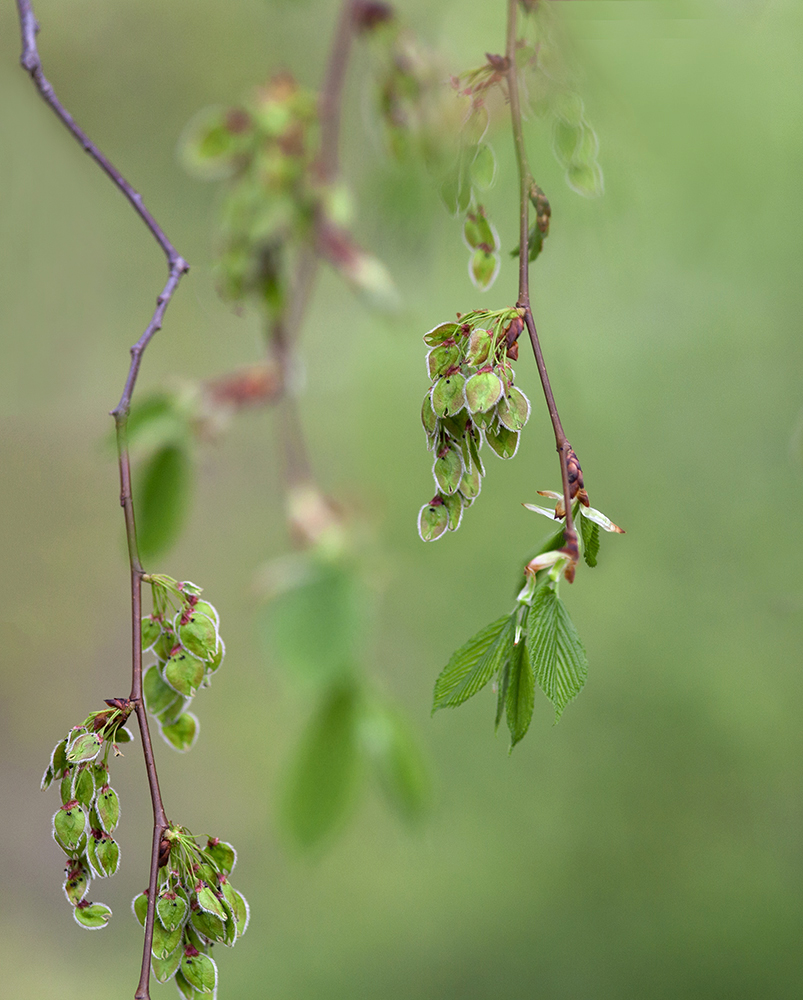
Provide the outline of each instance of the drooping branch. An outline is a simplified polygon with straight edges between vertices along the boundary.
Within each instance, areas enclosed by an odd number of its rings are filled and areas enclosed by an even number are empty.
[[[144,351],[162,324],[164,314],[182,276],[188,269],[188,263],[181,257],[145,205],[141,196],[80,127],[58,99],[52,86],[43,73],[37,42],[38,25],[30,0],[17,0],[22,44],[21,65],[30,75],[39,94],[80,145],[123,194],[146,226],[166,257],[169,271],[168,280],[159,296],[150,321],[141,337],[131,349],[131,362],[121,397],[112,414],[115,419],[120,480],[120,502],[124,512],[131,579],[132,681],[130,700],[134,705],[140,730],[153,811],[153,844],[149,880],[149,894],[142,965],[134,1000],[149,1000],[149,983],[158,873],[163,834],[168,824],[160,789],[142,691],[141,590],[143,572],[138,551],[126,430],[131,400]]]
[[[524,310],[524,316],[553,429],[560,460],[562,487],[565,511],[564,548],[573,559],[565,575],[570,582],[574,575],[574,563],[578,555],[578,542],[572,516],[572,500],[577,491],[575,485],[577,477],[581,476],[579,464],[562,426],[543,355],[531,307],[529,288],[529,214],[530,194],[533,184],[524,140],[516,63],[517,18],[519,0],[508,0],[506,52],[508,91],[515,150],[519,179],[519,207],[520,217],[519,240],[519,270],[518,307]],[[578,483],[582,489],[582,477]]]

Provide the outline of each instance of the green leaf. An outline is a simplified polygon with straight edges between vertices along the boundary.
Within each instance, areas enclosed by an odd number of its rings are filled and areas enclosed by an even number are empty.
[[[585,652],[573,624],[563,603],[549,584],[543,584],[536,592],[528,618],[527,629],[527,647],[538,684],[555,706],[555,723],[559,719],[565,707],[581,690],[587,676],[587,661]]]
[[[191,426],[187,409],[175,395],[164,393],[156,393],[133,405],[126,429],[126,434],[130,452],[137,458],[170,446],[184,447],[191,435]]]
[[[513,646],[515,631],[515,615],[505,615],[475,634],[468,642],[455,652],[437,680],[434,693],[433,712],[440,708],[458,706],[482,689],[499,669]]]
[[[424,813],[428,804],[430,788],[429,772],[418,743],[407,720],[400,712],[388,706],[372,705],[365,712],[360,725],[361,742],[375,769],[381,787],[390,804],[404,820],[410,822],[418,820]]]
[[[285,827],[299,846],[307,850],[315,847],[344,820],[353,802],[359,771],[359,760],[357,735],[359,692],[353,684],[336,686],[328,692],[308,726],[290,770],[281,805],[281,815]]]
[[[579,519],[580,523],[583,545],[583,553],[585,561],[589,567],[595,567],[597,564],[597,556],[599,551],[600,541],[599,526],[595,523],[581,515]]]
[[[288,669],[319,684],[327,684],[349,672],[353,661],[358,657],[365,629],[365,608],[367,597],[354,571],[346,566],[328,565],[310,561],[310,575],[297,585],[279,594],[267,605],[262,625],[266,641]]]
[[[511,736],[511,750],[525,735],[530,725],[534,708],[535,678],[525,641],[522,639],[513,649],[510,659],[508,686],[505,699],[507,723]]]
[[[140,553],[143,559],[149,560],[166,550],[174,543],[184,524],[189,509],[192,463],[187,448],[170,446],[158,450],[140,469],[138,488],[135,493],[136,518]]]

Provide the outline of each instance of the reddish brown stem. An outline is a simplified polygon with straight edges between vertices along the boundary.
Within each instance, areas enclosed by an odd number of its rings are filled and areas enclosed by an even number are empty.
[[[112,413],[116,424],[120,481],[120,503],[123,508],[128,546],[131,586],[132,652],[132,685],[130,699],[134,704],[140,731],[154,817],[152,854],[149,879],[149,894],[142,965],[135,1000],[149,1000],[149,984],[160,842],[168,823],[161,796],[148,723],[142,695],[141,604],[142,568],[138,552],[126,431],[131,399],[144,350],[161,326],[166,309],[188,264],[178,253],[145,205],[141,196],[79,126],[58,99],[52,86],[43,73],[37,45],[38,26],[30,0],[17,0],[22,42],[21,65],[30,75],[39,94],[89,156],[120,190],[144,223],[166,257],[169,271],[167,282],[159,296],[150,321],[141,337],[131,349],[131,362],[121,397]]]
[[[531,307],[529,288],[529,203],[532,178],[524,140],[515,56],[516,52],[518,0],[508,0],[508,10],[506,48],[508,91],[515,151],[519,177],[519,203],[520,215],[519,238],[519,270],[518,305],[523,311],[553,429],[560,460],[562,487],[566,515],[564,535],[566,549],[576,560],[578,552],[577,536],[572,517],[572,503],[568,464],[572,449],[563,429],[552,390]],[[573,574],[567,571],[567,579],[572,580]]]

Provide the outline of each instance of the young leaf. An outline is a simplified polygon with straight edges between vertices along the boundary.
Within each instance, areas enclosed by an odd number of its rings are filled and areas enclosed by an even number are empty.
[[[361,742],[375,768],[381,786],[389,802],[406,821],[416,821],[424,812],[428,802],[430,781],[427,767],[416,739],[407,721],[400,712],[385,706],[373,705],[365,712],[360,727]]]
[[[311,564],[311,577],[275,597],[266,608],[264,631],[268,643],[288,669],[320,684],[326,684],[347,672],[358,654],[364,629],[364,609],[366,598],[353,571],[346,566]]]
[[[149,560],[163,552],[173,544],[182,528],[188,511],[191,485],[191,460],[186,448],[173,445],[159,450],[142,467],[139,487],[136,493],[136,512],[139,547],[143,559]]]
[[[585,682],[587,674],[587,661],[585,652],[573,624],[563,603],[549,584],[543,584],[536,592],[528,618],[527,633],[527,647],[538,684],[555,706],[555,723],[559,719],[566,705],[578,694]]]
[[[580,523],[583,545],[583,553],[585,561],[589,567],[595,567],[597,564],[597,557],[600,545],[599,526],[589,519],[581,516],[579,519]]]
[[[286,828],[301,848],[310,849],[315,847],[341,823],[353,802],[359,770],[357,735],[359,691],[351,684],[335,686],[327,694],[308,727],[290,771],[281,806],[282,819]]]
[[[499,669],[512,648],[515,631],[515,615],[505,615],[484,628],[453,654],[449,662],[436,681],[433,705],[433,712],[440,708],[458,706],[482,689]]]
[[[535,679],[526,644],[523,639],[513,647],[509,663],[509,677],[505,701],[507,721],[511,736],[511,750],[525,735],[530,725],[534,707]]]

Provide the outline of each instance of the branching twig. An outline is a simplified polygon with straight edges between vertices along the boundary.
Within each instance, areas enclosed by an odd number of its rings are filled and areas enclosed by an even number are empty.
[[[160,791],[142,690],[141,605],[141,587],[143,572],[138,552],[126,431],[131,399],[144,350],[161,326],[165,311],[188,264],[178,253],[145,205],[141,196],[81,129],[57,98],[52,86],[43,73],[36,38],[39,29],[30,0],[17,0],[22,42],[21,65],[30,75],[39,93],[80,145],[126,197],[166,256],[169,270],[168,280],[157,300],[156,308],[146,329],[131,351],[131,363],[121,398],[112,413],[116,426],[121,489],[120,502],[124,512],[131,578],[132,645],[132,684],[130,700],[134,705],[139,726],[154,815],[153,844],[149,882],[149,894],[142,965],[135,1000],[149,1000],[149,982],[157,884],[162,838],[168,823]]]
[[[572,516],[572,486],[569,467],[571,458],[576,458],[562,426],[549,379],[531,307],[529,289],[529,206],[532,178],[524,141],[516,64],[517,11],[519,0],[508,0],[508,11],[506,53],[509,100],[520,186],[520,215],[518,307],[524,310],[524,315],[553,429],[560,461],[565,512],[564,547],[576,561],[578,553],[577,535]],[[566,574],[568,580],[573,579],[573,563]]]

